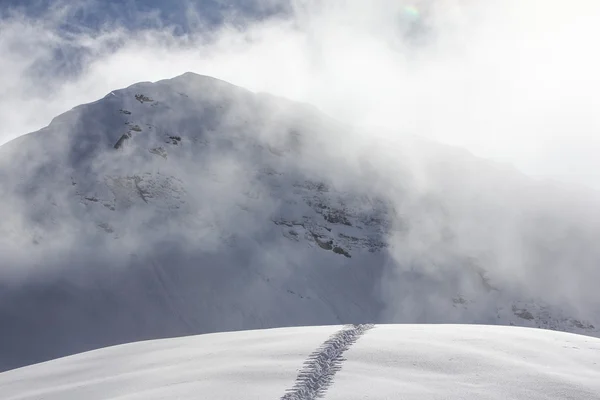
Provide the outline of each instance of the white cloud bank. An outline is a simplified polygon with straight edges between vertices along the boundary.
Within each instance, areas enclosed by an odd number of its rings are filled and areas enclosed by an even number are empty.
[[[87,7],[86,3],[55,8],[41,20],[6,12],[0,24],[0,105],[0,143],[48,124],[52,117],[81,103],[93,101],[111,91],[139,81],[164,79],[189,71],[210,75],[259,91],[266,91],[315,104],[335,118],[366,127],[371,135],[415,134],[467,148],[478,155],[511,163],[531,175],[541,175],[599,187],[600,115],[597,111],[597,97],[600,92],[600,54],[595,50],[595,38],[600,37],[600,3],[593,0],[576,0],[569,2],[538,0],[490,2],[467,0],[420,0],[412,2],[393,0],[319,2],[307,0],[293,2],[293,13],[248,23],[244,29],[226,25],[211,33],[199,28],[185,36],[174,36],[170,28],[135,31],[113,26],[97,31],[80,30],[77,34],[60,33],[57,27],[72,7]],[[75,59],[81,68],[78,74],[61,74]],[[56,69],[56,50],[63,50],[62,67]],[[82,56],[72,58],[67,49],[83,49]]]

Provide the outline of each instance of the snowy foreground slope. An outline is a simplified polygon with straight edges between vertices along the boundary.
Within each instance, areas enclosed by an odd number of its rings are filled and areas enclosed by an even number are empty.
[[[340,399],[404,399],[408,400],[451,399],[479,400],[490,399],[561,399],[600,400],[600,339],[571,334],[526,328],[456,325],[380,325],[376,326],[339,326],[291,328],[214,334],[135,343],[98,350],[19,369],[0,374],[0,397],[4,400],[73,400],[118,399],[123,400],[194,399]]]
[[[596,197],[545,187],[513,171],[503,170],[458,150],[415,140],[396,144],[379,138],[377,132],[358,132],[326,116],[310,106],[246,90],[216,79],[188,73],[172,79],[134,84],[55,118],[47,128],[22,136],[0,148],[0,371],[102,347],[141,340],[236,330],[355,323],[462,323],[515,325],[553,329],[597,336],[600,332],[600,249],[600,207]]]

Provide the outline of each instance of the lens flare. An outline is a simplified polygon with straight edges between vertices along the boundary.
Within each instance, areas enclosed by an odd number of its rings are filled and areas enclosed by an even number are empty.
[[[404,7],[404,14],[408,17],[412,19],[416,19],[419,18],[420,14],[420,13],[417,7],[413,5],[409,5]]]

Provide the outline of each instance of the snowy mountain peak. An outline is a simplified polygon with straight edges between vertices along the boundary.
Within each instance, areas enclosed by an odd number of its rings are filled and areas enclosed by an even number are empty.
[[[578,307],[582,301],[540,297],[546,282],[528,292],[518,285],[530,277],[524,272],[512,281],[503,273],[506,261],[494,253],[511,214],[540,219],[550,227],[571,223],[534,213],[527,202],[508,204],[506,197],[524,189],[522,178],[497,186],[497,176],[485,175],[486,186],[474,184],[489,167],[469,168],[481,161],[444,158],[443,151],[421,144],[402,148],[356,145],[356,132],[307,106],[265,94],[257,94],[214,78],[188,73],[172,79],[140,83],[112,92],[96,102],[80,106],[54,119],[49,126],[0,147],[0,193],[4,198],[0,246],[7,266],[0,295],[0,368],[9,368],[113,344],[143,339],[232,330],[320,324],[390,322],[460,322],[532,326],[598,335],[597,308]],[[423,170],[405,169],[417,151],[435,156]],[[447,173],[456,174],[465,185],[452,186]],[[533,254],[547,260],[535,241]],[[583,242],[599,224],[582,233]],[[493,195],[478,190],[494,186]],[[430,190],[421,189],[426,176]]]

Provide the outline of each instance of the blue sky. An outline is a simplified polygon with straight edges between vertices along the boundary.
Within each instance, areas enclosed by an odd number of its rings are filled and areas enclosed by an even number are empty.
[[[43,21],[50,17],[59,19],[54,27],[54,32],[68,38],[73,34],[81,33],[94,34],[119,28],[133,32],[148,30],[168,30],[175,36],[212,32],[224,25],[242,26],[271,17],[289,12],[289,4],[284,1],[269,3],[259,0],[230,1],[214,0],[80,0],[67,1],[46,0],[0,0],[0,16],[8,20],[16,14]],[[67,78],[80,73],[86,65],[86,58],[90,56],[89,49],[69,39],[54,47],[50,55],[36,60],[24,73],[41,86],[52,85],[50,76]],[[114,40],[114,47],[118,48],[122,44],[122,40]]]
[[[209,24],[220,24],[225,20],[237,17],[250,18],[263,18],[272,14],[284,12],[289,10],[289,5],[286,1],[270,2],[255,0],[234,1],[214,0],[112,0],[80,1],[75,0],[64,4],[69,4],[74,9],[64,24],[68,26],[85,26],[89,28],[97,28],[103,24],[122,24],[131,28],[152,26],[158,22],[141,19],[142,14],[155,12],[161,24],[174,25],[180,28],[182,32],[189,31],[190,19],[185,15],[191,9],[196,10],[201,22]],[[57,7],[57,0],[1,0],[0,4],[3,9],[19,9],[32,16],[42,16],[51,9]]]

